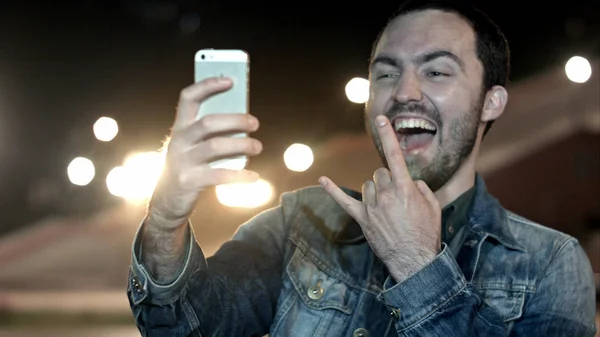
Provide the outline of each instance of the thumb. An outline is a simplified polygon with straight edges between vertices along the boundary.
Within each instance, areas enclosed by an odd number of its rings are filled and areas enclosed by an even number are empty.
[[[439,202],[436,197],[435,195],[424,181],[420,180],[419,180],[415,182],[417,186],[422,195],[433,205],[437,205],[439,208]]]

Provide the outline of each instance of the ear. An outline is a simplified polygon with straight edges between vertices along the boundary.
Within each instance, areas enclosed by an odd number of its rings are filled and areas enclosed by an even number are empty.
[[[501,86],[494,86],[487,92],[484,100],[483,109],[481,117],[481,122],[485,123],[496,119],[503,113],[507,103],[508,98],[508,94],[505,88]]]

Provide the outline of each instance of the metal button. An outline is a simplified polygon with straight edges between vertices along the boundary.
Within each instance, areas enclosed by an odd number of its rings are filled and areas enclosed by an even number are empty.
[[[362,328],[357,328],[353,333],[353,337],[368,337],[369,335],[369,333],[366,329]]]
[[[400,316],[400,309],[398,308],[396,308],[391,310],[390,315],[397,320]]]
[[[453,226],[449,226],[448,230],[451,235],[454,231],[454,227]]]
[[[310,299],[317,300],[319,299],[323,296],[324,292],[324,290],[321,285],[322,281],[323,280],[318,280],[317,284],[312,286],[308,288],[307,293]]]
[[[141,293],[143,291],[143,287],[142,285],[137,277],[133,277],[132,280],[132,285],[135,290],[139,293]]]

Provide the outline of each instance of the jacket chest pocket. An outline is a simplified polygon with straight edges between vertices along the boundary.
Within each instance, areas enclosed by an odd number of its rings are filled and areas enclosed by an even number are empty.
[[[296,250],[286,269],[287,278],[284,283],[285,300],[279,304],[275,330],[271,332],[273,336],[323,336],[342,335],[345,328],[349,322],[357,301],[356,291],[340,280],[318,260],[314,261],[299,249]]]
[[[477,287],[479,293],[488,306],[495,310],[503,319],[505,323],[515,320],[521,317],[525,299],[525,290],[519,287],[495,284],[479,284]]]

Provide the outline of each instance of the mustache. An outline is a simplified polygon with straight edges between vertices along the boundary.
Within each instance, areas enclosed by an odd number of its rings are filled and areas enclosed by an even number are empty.
[[[442,126],[441,116],[438,110],[434,108],[427,108],[424,104],[420,103],[410,103],[406,104],[395,102],[383,113],[390,121],[398,115],[409,113],[427,118],[433,121],[440,127]]]

